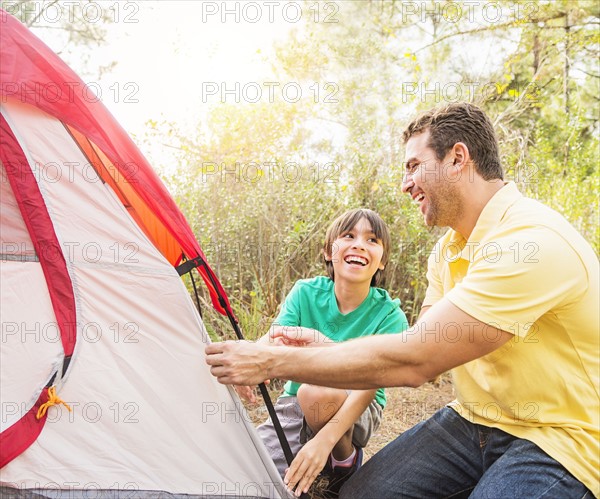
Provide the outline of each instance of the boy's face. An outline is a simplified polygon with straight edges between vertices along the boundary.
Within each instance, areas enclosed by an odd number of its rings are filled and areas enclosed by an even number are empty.
[[[378,269],[383,270],[382,258],[384,250],[381,240],[376,237],[369,222],[366,218],[361,218],[353,228],[339,235],[333,243],[332,248],[332,254],[326,257],[333,263],[335,282],[361,283],[366,282],[369,286],[373,276]]]

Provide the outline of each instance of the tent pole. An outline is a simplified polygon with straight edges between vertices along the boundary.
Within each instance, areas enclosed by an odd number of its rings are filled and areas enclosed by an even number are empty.
[[[294,457],[282,427],[265,384],[261,382],[258,386],[272,421],[282,448],[287,464],[290,465]],[[244,337],[230,307],[222,296],[211,272],[206,263],[203,259],[199,258],[193,260],[199,260],[199,264],[205,267],[208,276],[218,296],[219,301],[222,307],[226,312],[228,318],[236,335],[239,340],[244,340]]]
[[[202,310],[199,298],[199,296],[196,284],[192,272],[189,273],[192,283],[193,287],[197,305],[199,314],[202,319],[203,317]]]
[[[207,263],[202,257],[198,257],[188,260],[176,269],[180,275],[189,272],[195,267],[204,266],[206,274],[217,295],[219,303],[226,314],[236,335],[239,340],[245,340],[238,323],[232,311],[230,306],[222,295],[217,284],[216,279]],[[258,386],[270,416],[285,457],[288,465],[293,461],[294,457],[280,422],[265,384],[261,382]]]

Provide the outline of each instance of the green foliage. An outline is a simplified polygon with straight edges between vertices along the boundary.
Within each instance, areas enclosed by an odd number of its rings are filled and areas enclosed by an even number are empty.
[[[158,132],[168,131],[180,150],[180,166],[166,179],[191,223],[210,262],[224,284],[248,338],[262,335],[295,280],[324,273],[320,252],[326,226],[339,213],[351,207],[363,206],[377,210],[391,227],[393,245],[385,286],[400,299],[411,322],[417,317],[426,287],[425,271],[428,253],[443,230],[426,228],[409,198],[400,192],[402,155],[401,132],[416,111],[452,100],[470,100],[482,105],[495,121],[508,180],[515,180],[523,191],[560,211],[599,252],[598,211],[599,89],[598,44],[598,3],[579,0],[527,3],[497,1],[502,17],[492,20],[486,18],[485,3],[461,2],[411,2],[421,10],[410,15],[401,1],[338,2],[337,23],[303,22],[277,48],[274,69],[281,82],[294,81],[306,86],[318,81],[320,88],[338,89],[329,99],[305,96],[301,101],[216,105],[193,137],[166,123],[156,128]],[[466,57],[486,45],[490,53],[481,69],[475,69],[477,61]],[[461,6],[464,16],[450,19],[449,4]],[[216,325],[215,334],[227,335],[227,325]]]

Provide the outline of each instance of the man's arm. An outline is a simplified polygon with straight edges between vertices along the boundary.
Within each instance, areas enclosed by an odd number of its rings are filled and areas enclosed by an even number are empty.
[[[446,299],[442,299],[424,312],[415,325],[402,334],[374,336],[343,342],[329,347],[300,348],[282,347],[274,348],[243,342],[214,343],[206,347],[207,362],[211,367],[211,372],[222,384],[256,384],[266,379],[275,377],[324,386],[340,388],[365,389],[394,386],[419,386],[448,370],[490,353],[505,344],[513,335],[481,322],[461,310]]]
[[[431,306],[427,305],[429,306],[422,306],[417,319],[417,323],[420,320],[431,307]]]

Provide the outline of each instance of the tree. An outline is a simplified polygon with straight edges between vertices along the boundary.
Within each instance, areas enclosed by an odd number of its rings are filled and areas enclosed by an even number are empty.
[[[417,316],[426,288],[425,271],[428,254],[441,230],[424,228],[420,215],[400,189],[402,170],[401,131],[416,111],[446,102],[465,100],[480,104],[495,120],[507,176],[524,191],[558,209],[598,248],[598,203],[589,198],[598,194],[598,4],[584,0],[528,3],[505,1],[488,4],[468,2],[407,2],[374,0],[361,2],[317,2],[304,5],[305,15],[286,41],[278,45],[274,69],[279,83],[292,82],[309,91],[299,102],[267,102],[215,106],[195,137],[180,139],[181,169],[169,178],[196,231],[209,254],[243,315],[257,335],[264,331],[264,317],[270,317],[295,279],[320,273],[319,246],[327,222],[347,207],[362,206],[378,210],[391,227],[394,245],[388,269],[387,287],[394,296],[400,296],[410,321]],[[171,128],[173,138],[182,134]]]

